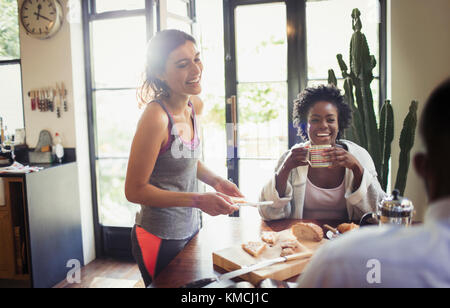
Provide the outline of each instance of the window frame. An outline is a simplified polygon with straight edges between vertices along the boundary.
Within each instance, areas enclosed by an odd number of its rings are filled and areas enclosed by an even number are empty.
[[[5,60],[1,60],[0,58],[0,69],[5,66],[12,65],[19,65],[20,75],[20,81],[21,85],[20,87],[21,91],[20,96],[21,94],[22,104],[22,121],[24,128],[25,126],[25,106],[24,101],[25,103],[23,92],[23,76],[21,60],[21,55],[20,53],[18,58],[16,58]],[[18,32],[19,38],[19,54],[20,52],[20,24],[19,11],[17,11],[17,21],[19,29],[19,34]]]
[[[108,11],[100,13],[96,13],[96,0],[87,0],[82,2],[83,30],[83,35],[85,62],[85,73],[86,95],[87,110],[88,132],[89,155],[91,182],[91,195],[94,225],[95,248],[97,257],[107,256],[130,257],[131,253],[126,251],[126,249],[116,249],[108,244],[112,237],[119,239],[122,238],[132,230],[130,228],[120,227],[108,227],[100,224],[98,190],[99,186],[97,183],[97,161],[101,159],[107,159],[107,157],[98,157],[95,115],[95,105],[94,100],[95,92],[106,90],[131,90],[136,88],[128,87],[94,88],[94,81],[91,36],[91,22],[99,20],[116,19],[139,16],[146,16],[146,21],[147,41],[150,39],[155,31],[153,23],[155,11],[155,0],[145,0],[145,9]],[[123,243],[117,246],[128,246],[125,240]],[[127,159],[127,157],[114,157],[118,159]]]

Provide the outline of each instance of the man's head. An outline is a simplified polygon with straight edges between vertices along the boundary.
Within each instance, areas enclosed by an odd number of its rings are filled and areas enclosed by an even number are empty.
[[[425,146],[425,153],[419,153],[414,156],[414,164],[417,171],[425,182],[429,199],[432,201],[446,196],[450,196],[450,79],[447,80],[441,84],[433,91],[425,105],[422,114],[420,122],[419,130]]]

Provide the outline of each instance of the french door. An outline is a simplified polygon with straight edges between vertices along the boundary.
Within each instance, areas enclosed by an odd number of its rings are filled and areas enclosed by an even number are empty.
[[[227,138],[227,164],[228,178],[239,186],[244,195],[251,199],[257,199],[262,186],[273,174],[274,168],[281,154],[298,141],[297,133],[292,124],[293,99],[306,84],[306,67],[304,14],[305,10],[305,2],[296,0],[276,1],[261,1],[224,0],[224,19],[226,106]]]

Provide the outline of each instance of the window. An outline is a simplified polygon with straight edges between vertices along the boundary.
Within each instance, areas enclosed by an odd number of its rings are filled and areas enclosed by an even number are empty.
[[[202,159],[205,165],[223,178],[227,178],[227,169],[226,162],[227,152],[225,120],[225,75],[223,62],[224,60],[224,32],[222,0],[196,0],[196,18],[198,22],[197,29],[197,42],[203,64],[202,81],[202,92],[200,96],[204,103],[202,118],[206,120],[201,121],[202,145],[203,154]],[[207,185],[199,186],[206,191],[214,191]]]
[[[371,84],[374,97],[374,104],[378,105],[382,62],[380,55],[380,5],[384,0],[277,0],[237,0],[233,1],[211,0],[196,0],[197,27],[200,36],[202,59],[204,66],[201,95],[204,101],[204,145],[204,161],[212,170],[238,183],[242,192],[250,199],[257,199],[262,186],[272,174],[280,154],[299,141],[291,121],[292,102],[303,87],[327,83],[328,69],[333,68],[337,77],[341,76],[335,54],[342,53],[348,65],[349,44],[352,33],[351,13],[353,8],[359,8],[362,14],[363,31],[369,41],[371,54],[375,55],[378,64],[374,72],[375,79]],[[238,130],[237,159],[231,158],[230,144],[234,141],[226,139],[225,124],[226,112],[225,101],[232,96],[237,96],[238,114]],[[343,81],[341,77],[338,83],[342,90]],[[259,115],[269,115],[269,121]],[[224,61],[228,70],[223,71]]]
[[[378,112],[379,101],[380,65],[379,40],[380,4],[379,0],[328,0],[326,1],[306,1],[307,48],[308,77],[308,86],[327,83],[328,73],[329,68],[333,69],[338,80],[338,87],[342,90],[344,81],[336,57],[337,54],[341,54],[348,67],[350,67],[349,58],[350,40],[353,33],[351,13],[354,8],[358,8],[361,12],[362,30],[366,37],[369,45],[370,53],[375,56],[377,63],[373,71],[374,79],[371,84],[376,114]]]
[[[287,98],[288,91],[287,74],[288,65],[286,4],[282,2],[267,3],[237,6],[235,10],[236,66],[239,130],[239,182],[241,192],[251,200],[257,200],[261,189],[272,176],[274,166],[288,147],[287,115],[288,111]],[[260,30],[255,32],[255,28]]]
[[[195,16],[194,1],[190,0],[161,0],[160,3],[161,29],[177,29],[192,34],[193,30],[192,27],[195,20]]]
[[[129,151],[138,121],[142,112],[138,107],[136,96],[136,90],[145,75],[145,55],[147,42],[161,25],[156,24],[155,20],[164,20],[166,26],[170,24],[169,17],[178,23],[172,26],[191,33],[191,13],[192,1],[181,1],[177,4],[178,0],[163,1],[141,0],[126,1],[118,0],[92,0],[85,3],[85,25],[90,30],[84,32],[88,37],[89,46],[86,47],[86,54],[90,64],[90,76],[91,80],[87,86],[89,97],[89,109],[94,125],[90,125],[92,169],[95,177],[94,193],[96,193],[98,224],[103,227],[132,227],[139,207],[127,201],[124,194],[124,188]]]
[[[119,0],[96,0],[95,3],[95,8],[96,13],[101,13],[110,11],[129,10],[144,9],[145,7],[145,0],[125,0],[127,1]]]
[[[103,226],[128,227],[133,225],[138,206],[127,201],[124,195],[124,186],[130,146],[141,111],[138,107],[136,99],[136,89],[144,71],[145,55],[147,39],[153,32],[152,28],[147,26],[153,23],[147,21],[149,15],[145,7],[146,1],[96,0],[98,1],[88,1],[87,16],[89,30],[85,35],[89,34],[89,46],[86,50],[91,66],[91,81],[87,86],[89,97],[89,112],[93,119],[93,125],[89,126],[91,137],[91,156],[92,169],[95,176],[95,183],[96,209],[98,217],[98,223]]]
[[[13,135],[16,129],[24,128],[21,77],[20,55],[19,30],[18,9],[16,0],[0,0],[0,116],[3,121],[4,128],[7,127],[8,135]]]

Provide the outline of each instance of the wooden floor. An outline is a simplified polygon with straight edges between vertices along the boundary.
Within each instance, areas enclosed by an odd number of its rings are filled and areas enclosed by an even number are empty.
[[[110,259],[97,259],[81,269],[81,283],[77,284],[78,283],[70,284],[65,280],[55,286],[54,288],[144,288],[144,284],[139,271],[138,267],[135,263]]]

